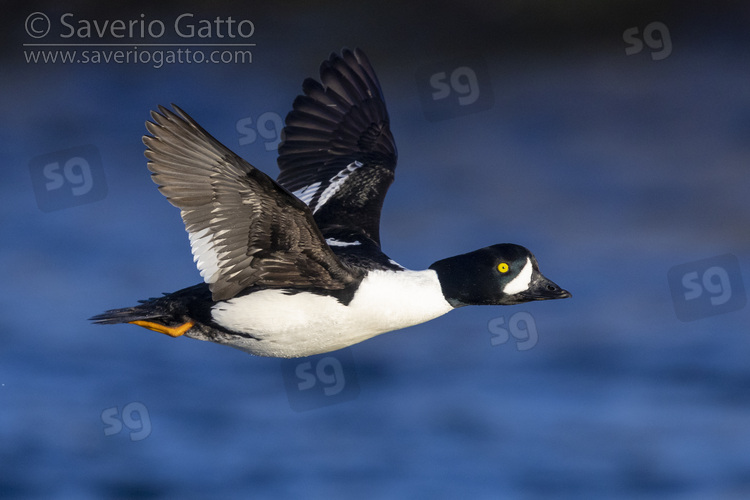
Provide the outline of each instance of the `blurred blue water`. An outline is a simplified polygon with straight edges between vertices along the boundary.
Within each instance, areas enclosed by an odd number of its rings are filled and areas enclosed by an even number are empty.
[[[381,231],[385,252],[406,267],[423,268],[440,258],[506,240],[526,245],[535,253],[545,274],[574,293],[571,300],[498,308],[466,308],[429,323],[376,338],[352,348],[360,389],[357,399],[305,412],[291,410],[278,360],[252,357],[222,346],[164,336],[130,326],[100,327],[86,322],[91,315],[199,281],[178,212],[165,201],[148,177],[140,139],[150,108],[175,101],[221,141],[275,177],[275,154],[260,140],[241,146],[236,121],[271,111],[283,117],[317,60],[278,66],[290,46],[259,47],[251,68],[212,66],[211,72],[183,66],[159,70],[129,67],[15,67],[3,80],[1,139],[6,151],[1,185],[5,284],[0,302],[0,492],[7,497],[109,498],[392,497],[479,498],[743,498],[750,494],[750,346],[747,308],[686,323],[677,319],[666,274],[674,266],[727,253],[737,256],[747,285],[750,250],[747,197],[750,126],[750,70],[745,53],[707,44],[684,45],[662,62],[602,50],[533,58],[483,52],[495,101],[492,109],[435,122],[425,120],[414,76],[422,63],[407,56],[371,57],[384,86],[399,150],[399,169],[385,205]],[[38,209],[27,166],[34,157],[89,143],[101,153],[108,188],[105,200],[46,213]],[[493,346],[488,322],[524,310],[533,316],[539,340],[530,350],[517,350],[515,339]],[[144,439],[132,440],[132,428],[107,436],[103,411],[140,402],[149,414],[139,416],[152,429]],[[320,47],[319,60],[334,47]]]

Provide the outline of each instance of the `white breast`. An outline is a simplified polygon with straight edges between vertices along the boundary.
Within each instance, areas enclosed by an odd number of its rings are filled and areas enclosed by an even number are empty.
[[[453,307],[444,299],[436,273],[432,270],[406,271],[372,271],[365,277],[350,304],[346,306],[334,298],[305,292],[288,295],[280,290],[264,290],[216,304],[212,310],[214,320],[227,329],[242,332],[261,340],[234,337],[229,344],[257,355],[288,357],[305,356],[339,349],[367,339],[379,334],[428,321],[449,312]]]

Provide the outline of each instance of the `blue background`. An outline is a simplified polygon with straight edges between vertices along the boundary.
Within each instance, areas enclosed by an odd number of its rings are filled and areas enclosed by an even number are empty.
[[[738,258],[741,274],[734,282],[749,283],[750,81],[748,30],[750,11],[742,2],[714,2],[710,11],[690,2],[527,2],[406,4],[386,1],[369,5],[330,1],[311,4],[138,4],[93,7],[79,1],[66,7],[11,2],[3,18],[0,111],[3,286],[0,311],[0,497],[75,498],[745,498],[750,496],[750,310],[742,304],[724,314],[706,315],[688,323],[677,318],[667,276],[671,268],[730,253]],[[279,360],[253,357],[216,344],[172,338],[128,325],[102,327],[88,323],[89,316],[199,282],[179,213],[159,194],[146,169],[141,140],[149,109],[176,102],[217,138],[275,178],[275,150],[268,151],[263,137],[242,146],[237,121],[272,112],[284,118],[305,77],[314,75],[327,53],[345,46],[364,48],[381,78],[400,155],[397,177],[384,206],[381,234],[385,252],[407,268],[421,269],[441,258],[499,242],[522,243],[534,252],[545,275],[573,293],[572,299],[507,307],[466,307],[431,322],[375,338],[350,348],[358,387],[356,397],[302,412],[292,410]],[[168,26],[179,14],[253,20],[252,64],[55,64],[26,63],[24,20],[38,10],[55,22],[68,11],[78,20],[161,19]],[[41,211],[30,170],[39,157],[92,144],[101,156],[103,199],[47,212]],[[491,93],[490,107],[429,121],[423,71],[464,62],[485,65],[479,89]],[[668,28],[672,52],[654,61],[652,46],[626,56],[625,30],[657,21]],[[515,335],[498,344],[489,324],[510,325],[513,313],[524,311],[532,316],[538,342],[522,351]],[[127,408],[136,412],[112,421]]]

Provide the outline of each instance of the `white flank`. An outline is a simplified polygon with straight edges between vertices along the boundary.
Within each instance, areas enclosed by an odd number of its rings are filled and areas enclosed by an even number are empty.
[[[309,205],[310,202],[320,186],[321,182],[316,182],[312,184],[304,187],[292,193],[294,195],[306,204]]]
[[[205,282],[209,284],[216,282],[219,274],[219,257],[214,245],[213,237],[208,227],[195,233],[189,233],[189,238],[193,255],[199,271]]]
[[[326,238],[326,243],[330,246],[337,246],[341,247],[348,246],[361,245],[361,241],[355,241],[349,242],[338,240],[334,238],[328,238],[327,240]]]
[[[520,273],[504,287],[503,292],[508,295],[512,295],[527,290],[531,283],[531,279],[533,270],[533,266],[529,258],[527,256],[527,261]]]
[[[218,303],[212,307],[212,318],[225,328],[242,332],[257,338],[229,337],[224,341],[232,346],[257,355],[288,357],[306,356],[343,348],[388,331],[400,329],[436,318],[450,311],[452,307],[444,298],[436,273],[431,270],[407,271],[371,271],[363,281],[349,305],[345,306],[332,297],[303,292],[289,295],[280,290],[264,290]]]
[[[354,161],[345,168],[330,179],[329,184],[322,193],[313,211],[313,214],[328,201],[332,196],[336,194],[349,176],[349,175],[364,164],[358,161]]]

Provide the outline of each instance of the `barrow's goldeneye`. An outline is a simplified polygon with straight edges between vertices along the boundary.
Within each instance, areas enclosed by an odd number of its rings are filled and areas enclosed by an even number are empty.
[[[286,120],[278,158],[280,173],[276,182],[221,144],[176,105],[152,113],[144,140],[151,177],[171,204],[179,208],[189,236],[192,252],[204,282],[159,298],[148,299],[133,307],[111,310],[92,318],[97,324],[131,323],[175,337],[183,336],[225,344],[260,356],[299,357],[340,349],[382,333],[425,322],[464,305],[509,305],[528,301],[565,298],[571,295],[540,274],[536,259],[526,248],[512,244],[498,244],[435,262],[427,270],[416,271],[403,268],[381,252],[379,230],[380,211],[388,188],[393,181],[397,155],[382,91],[371,64],[361,50],[344,50],[340,55],[333,53],[320,67],[320,82],[308,77]]]

